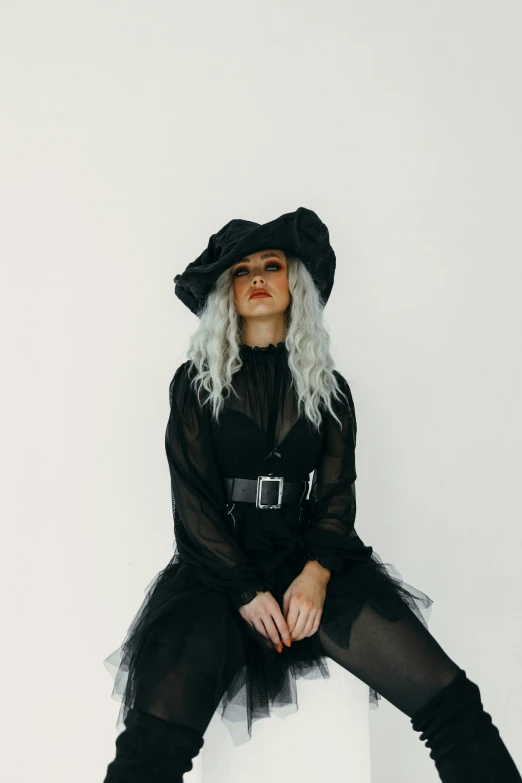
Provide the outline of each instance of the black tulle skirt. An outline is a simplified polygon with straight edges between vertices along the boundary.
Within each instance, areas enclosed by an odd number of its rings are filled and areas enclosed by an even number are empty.
[[[208,699],[194,698],[185,707],[194,714],[187,715],[188,722],[196,725],[204,718],[196,713],[213,703],[227,727],[235,745],[249,741],[254,721],[271,715],[272,710],[297,711],[296,679],[329,678],[328,662],[317,633],[294,643],[280,653],[242,618],[226,596],[203,585],[192,567],[185,564],[176,549],[170,561],[153,579],[120,647],[103,661],[114,681],[112,698],[122,702],[116,726],[121,731],[129,708],[136,703],[142,707],[149,694],[160,693],[173,685],[172,673],[194,671],[205,675],[197,681],[208,682]],[[411,610],[427,629],[433,599],[403,580],[399,571],[392,565],[384,562],[372,547],[364,547],[360,555],[355,554],[341,572],[333,572],[329,581],[321,619],[321,629],[338,647],[349,648],[352,625],[365,603],[390,620],[398,619]],[[288,546],[288,535],[280,541],[281,559],[269,557],[271,591],[281,606],[284,592],[301,570],[307,558],[296,527],[286,518],[285,531],[294,529],[296,547]],[[277,553],[278,543],[269,540],[270,530],[267,526],[266,541],[258,530],[250,542],[252,557],[261,567],[269,550]],[[252,504],[237,504],[235,511],[239,527],[247,523]],[[375,709],[382,697],[377,691],[369,687],[369,707]],[[248,537],[241,545],[249,551]]]

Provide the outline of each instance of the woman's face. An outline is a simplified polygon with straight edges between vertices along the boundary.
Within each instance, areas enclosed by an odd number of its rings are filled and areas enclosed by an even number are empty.
[[[284,251],[277,249],[259,251],[246,257],[232,267],[233,293],[236,306],[238,313],[245,318],[259,317],[284,313],[288,307],[291,299],[288,284],[288,270]],[[261,289],[265,290],[269,296],[251,296]]]

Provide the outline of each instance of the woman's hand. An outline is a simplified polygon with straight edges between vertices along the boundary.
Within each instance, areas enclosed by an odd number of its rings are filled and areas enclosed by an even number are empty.
[[[240,606],[238,610],[241,616],[264,637],[268,640],[267,645],[269,647],[275,646],[279,653],[283,651],[282,643],[290,647],[291,641],[289,629],[280,607],[273,595],[268,591],[257,591],[257,596],[248,603]]]
[[[309,561],[296,579],[290,584],[283,597],[283,611],[291,636],[292,641],[298,641],[317,632],[320,624],[327,586],[330,576],[330,572],[315,561]]]

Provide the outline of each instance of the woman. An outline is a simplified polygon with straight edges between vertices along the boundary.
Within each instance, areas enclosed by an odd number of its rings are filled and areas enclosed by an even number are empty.
[[[237,743],[249,738],[253,721],[271,714],[271,707],[296,703],[296,677],[328,677],[327,656],[368,684],[373,707],[382,696],[408,716],[428,748],[442,782],[509,783],[522,780],[488,713],[483,710],[478,687],[438,644],[426,626],[432,599],[401,580],[399,573],[362,542],[355,530],[355,451],[357,426],[352,394],[347,380],[334,368],[322,312],[333,287],[335,260],[327,228],[313,211],[300,208],[264,225],[233,219],[210,239],[207,249],[176,278],[176,296],[200,318],[200,328],[191,338],[187,361],[177,369],[170,385],[170,411],[165,440],[171,478],[176,549],[172,559],[153,581],[121,647],[105,661],[116,668],[114,695],[122,698],[115,758],[109,765],[104,783],[181,781],[203,744],[203,735],[217,708]]]

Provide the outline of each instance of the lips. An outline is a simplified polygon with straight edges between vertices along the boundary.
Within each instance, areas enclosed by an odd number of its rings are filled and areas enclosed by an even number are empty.
[[[252,294],[249,298],[258,298],[270,296],[267,292],[263,291],[259,291],[261,292],[256,292]]]

